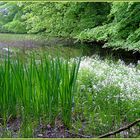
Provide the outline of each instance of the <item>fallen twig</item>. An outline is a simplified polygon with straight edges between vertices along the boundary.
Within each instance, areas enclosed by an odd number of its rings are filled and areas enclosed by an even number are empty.
[[[112,135],[114,135],[128,129],[133,126],[140,122],[140,119],[137,119],[137,120],[129,124],[128,125],[118,129],[118,130],[107,133],[100,136],[99,137],[99,138],[103,138],[108,137]]]

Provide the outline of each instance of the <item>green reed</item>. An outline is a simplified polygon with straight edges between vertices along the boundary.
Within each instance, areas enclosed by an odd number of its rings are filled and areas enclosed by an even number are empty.
[[[27,60],[22,59],[18,56],[14,59],[9,56],[2,62],[0,64],[0,116],[3,120],[3,122],[6,126],[7,121],[11,118],[15,118],[20,117],[22,121],[23,125],[30,123],[34,121],[38,122],[43,121],[49,123],[54,123],[55,118],[60,115],[62,120],[65,125],[69,126],[71,121],[71,117],[73,97],[75,86],[80,60],[73,60],[70,63],[69,60],[65,60],[58,57],[54,58],[50,57],[46,55],[41,56],[37,61],[36,59],[36,55],[34,54]]]

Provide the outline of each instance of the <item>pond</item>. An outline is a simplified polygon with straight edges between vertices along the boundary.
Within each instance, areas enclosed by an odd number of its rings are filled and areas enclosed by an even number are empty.
[[[54,56],[59,55],[63,57],[69,58],[74,57],[86,55],[90,56],[93,53],[91,53],[92,48],[88,47],[86,46],[88,45],[83,45],[78,43],[74,43],[73,40],[69,39],[55,38],[48,38],[38,35],[31,35],[13,34],[0,34],[0,52],[2,57],[7,54],[9,47],[9,52],[14,55],[16,53],[20,54],[21,55],[28,55],[32,52],[34,52],[41,53],[45,51],[46,52],[49,54]]]
[[[137,64],[138,60],[140,60],[140,53],[138,52],[129,51],[121,50],[114,50],[110,48],[102,48],[102,44],[94,43],[87,43],[89,44],[84,43],[84,44],[77,42],[76,41],[72,39],[56,38],[46,37],[41,35],[37,35],[31,34],[32,35],[18,34],[6,34],[0,33],[0,56],[3,58],[6,54],[7,56],[8,49],[9,47],[10,54],[15,55],[15,54],[19,54],[21,56],[30,56],[30,53],[35,52],[39,54],[46,52],[48,54],[54,56],[59,55],[65,58],[71,58],[81,56],[90,56],[97,55],[101,58],[99,59],[110,59],[114,61],[122,60],[126,63],[124,64],[131,64],[129,63]]]

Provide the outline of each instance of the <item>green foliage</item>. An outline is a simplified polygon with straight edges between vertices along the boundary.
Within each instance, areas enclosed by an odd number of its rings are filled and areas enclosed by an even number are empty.
[[[25,6],[25,11],[27,12],[24,17],[25,19],[26,17],[27,26],[30,32],[34,33],[43,30],[43,31],[46,30],[46,32],[52,35],[57,36],[68,36],[73,35],[78,33],[82,30],[88,27],[91,28],[101,24],[105,19],[108,12],[109,6],[105,3],[71,3],[67,2],[61,3],[47,3],[43,2],[45,3],[32,3],[26,7]],[[104,12],[98,9],[101,7],[102,7],[104,11]],[[33,10],[30,12],[28,12],[30,8],[31,9]]]
[[[6,30],[4,31],[15,33],[26,33],[26,27],[24,23],[20,21],[16,20],[15,20],[11,22],[10,22],[3,26],[3,28]]]
[[[29,33],[37,33],[44,32],[48,35],[54,36],[73,37],[79,33],[86,28],[92,28],[96,26],[101,25],[107,19],[107,15],[109,14],[110,5],[107,3],[90,3],[88,2],[84,3],[72,2],[74,3],[66,2],[61,3],[41,2],[36,2],[38,3],[30,2],[17,2],[19,3],[13,2],[4,2],[6,3],[1,3],[0,6],[1,10],[4,10],[5,6],[7,9],[8,7],[7,12],[11,14],[5,15],[6,14],[2,13],[1,14],[0,22],[1,20],[6,25],[4,29],[6,29],[4,31],[10,32],[25,33],[27,29],[28,34]],[[23,26],[22,29],[18,28],[14,29],[11,28],[16,25],[15,24],[20,27]],[[20,21],[24,23],[21,24]],[[2,28],[1,31],[2,33]]]
[[[17,33],[24,33],[28,32],[26,30],[26,26],[23,19],[21,18],[23,14],[23,9],[22,11],[23,5],[20,4],[20,2],[1,2],[0,5],[0,23],[1,25],[0,32],[4,32]]]
[[[101,26],[97,26],[96,28],[91,29],[87,29],[81,32],[77,37],[79,40],[84,41],[100,41],[104,42],[104,47],[111,47],[114,49],[118,49],[120,48],[128,50],[134,50],[139,51],[140,49],[140,41],[139,43],[140,29],[139,25],[140,19],[139,15],[140,13],[140,4],[135,2],[122,2],[124,3],[113,2],[111,8],[110,13],[108,16],[108,20],[105,25]]]

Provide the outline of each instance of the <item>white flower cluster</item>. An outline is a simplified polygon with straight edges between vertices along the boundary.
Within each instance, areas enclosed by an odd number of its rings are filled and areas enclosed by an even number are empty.
[[[131,99],[135,99],[135,100],[140,98],[140,70],[136,69],[134,65],[133,64],[127,65],[125,65],[123,61],[119,60],[118,62],[112,62],[108,60],[102,60],[97,57],[93,58],[88,57],[84,57],[81,62],[80,67],[78,78],[78,81],[80,81],[81,87],[82,88],[86,86],[84,85],[82,85],[81,79],[86,76],[90,78],[92,83],[92,89],[95,90],[99,91],[103,88],[110,85],[113,85],[119,88],[120,88],[122,96],[126,96],[126,97]],[[89,88],[89,91],[91,91],[91,88]]]

